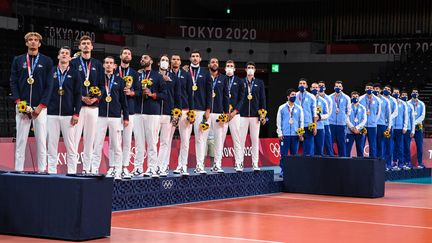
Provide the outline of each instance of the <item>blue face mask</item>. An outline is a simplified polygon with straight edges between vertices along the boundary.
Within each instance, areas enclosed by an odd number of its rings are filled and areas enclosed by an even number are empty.
[[[400,98],[402,99],[400,100],[407,101],[407,97],[405,96]]]
[[[319,92],[324,92],[325,91],[325,87],[323,86],[321,86]]]
[[[311,91],[313,95],[317,95],[318,94],[318,90],[314,89]]]
[[[356,98],[352,98],[351,101],[354,105],[355,104],[358,102],[358,99]]]
[[[390,95],[390,92],[388,90],[384,90],[383,93],[384,96],[386,96]]]
[[[418,94],[417,93],[413,93],[411,94],[412,98],[416,99],[417,97],[418,99]]]
[[[396,100],[397,99],[399,98],[399,94],[393,94],[393,96]]]
[[[337,87],[334,89],[336,93],[340,93],[341,91],[341,89]]]
[[[303,86],[299,86],[298,88],[300,92],[304,92],[305,91],[305,87]]]
[[[372,91],[372,93],[376,96],[379,94],[378,91]]]
[[[374,92],[371,90],[366,90],[366,92],[369,96],[370,95]]]
[[[289,98],[289,101],[293,103],[296,101],[296,96],[293,96]]]

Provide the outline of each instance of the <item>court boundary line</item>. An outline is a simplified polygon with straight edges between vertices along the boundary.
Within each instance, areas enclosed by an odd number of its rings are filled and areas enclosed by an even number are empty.
[[[361,202],[343,201],[338,200],[322,199],[307,198],[293,197],[274,196],[262,195],[257,195],[257,197],[269,198],[284,199],[300,200],[311,201],[329,202],[336,203],[356,204],[363,205],[377,206],[394,207],[404,208],[421,209],[432,210],[432,208],[427,207],[415,206],[408,206],[392,204],[369,203],[365,202],[366,203]]]
[[[270,243],[283,243],[279,241],[262,240],[236,237],[221,236],[213,235],[200,234],[190,233],[181,232],[169,231],[158,230],[142,229],[130,228],[122,227],[118,227],[112,226],[111,228],[115,229],[124,230],[128,230],[144,232],[158,233],[165,234],[173,234],[186,236],[201,237],[207,238],[222,239],[234,240],[245,241],[257,242]]]
[[[175,206],[178,208],[193,210],[197,210],[210,211],[230,213],[246,214],[264,216],[276,217],[289,218],[301,219],[312,220],[331,221],[336,222],[340,222],[360,224],[378,225],[382,226],[399,227],[409,228],[422,229],[432,230],[432,227],[423,226],[409,225],[395,224],[383,223],[367,221],[353,220],[337,219],[331,218],[313,217],[305,216],[287,215],[279,214],[263,213],[253,212],[241,211],[231,210],[217,209],[205,208],[193,207]]]

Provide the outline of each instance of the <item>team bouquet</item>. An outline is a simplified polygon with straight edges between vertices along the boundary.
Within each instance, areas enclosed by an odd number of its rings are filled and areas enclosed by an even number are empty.
[[[312,132],[316,129],[316,123],[313,122],[308,125],[308,130]]]
[[[207,118],[206,120],[205,115],[203,115],[203,118],[200,124],[199,125],[201,131],[203,132],[209,129],[210,126],[209,125],[207,122]]]
[[[152,79],[144,79],[141,81],[142,87],[142,89],[144,89],[148,88],[153,84]],[[145,94],[145,98],[148,98],[147,94],[146,96]]]
[[[423,124],[420,123],[415,125],[415,129],[416,131],[423,130]]]
[[[196,118],[196,112],[193,110],[189,110],[186,115],[187,115],[187,119],[189,122],[189,123],[193,124],[195,122]]]
[[[360,130],[360,134],[365,135],[367,135],[367,129],[368,128],[364,127]]]
[[[17,103],[17,107],[19,112],[28,116],[29,119],[33,118],[31,116],[32,111],[33,113],[33,108],[30,106],[28,106],[26,101],[21,101]]]
[[[391,136],[391,134],[389,130],[385,130],[384,133],[384,137],[386,138],[390,138]]]
[[[322,120],[321,119],[322,108],[319,106],[316,107],[316,112],[319,118],[318,120]]]
[[[178,108],[174,108],[173,110],[172,108],[171,115],[171,122],[174,127],[177,127],[180,117],[182,113],[180,109]]]
[[[303,136],[305,133],[305,132],[304,128],[301,127],[297,129],[297,134],[300,138],[300,141],[303,141],[304,140]]]
[[[133,83],[133,77],[131,76],[124,76],[123,79],[125,82],[125,87],[127,88],[131,88]]]
[[[92,86],[89,88],[88,97],[93,98],[97,98],[101,96],[101,92],[100,89],[96,86]]]
[[[267,121],[267,110],[263,109],[259,109],[258,111],[259,117],[259,119],[263,126]]]
[[[222,125],[223,125],[223,124],[228,122],[228,115],[224,114],[220,114],[216,120],[216,122],[217,122]]]

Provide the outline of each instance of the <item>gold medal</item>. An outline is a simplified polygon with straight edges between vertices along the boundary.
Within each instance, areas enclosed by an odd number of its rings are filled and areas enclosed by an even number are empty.
[[[248,100],[252,100],[253,96],[250,94],[248,94],[247,98]]]
[[[87,87],[91,86],[89,85],[91,84],[89,80],[85,80],[84,82],[84,86]]]
[[[27,83],[31,85],[33,84],[35,80],[31,77],[30,76],[27,80]]]
[[[192,88],[193,91],[197,91],[198,90],[198,86],[197,85],[193,85]]]
[[[214,91],[212,94],[213,99],[214,98],[216,97],[216,93]]]
[[[112,97],[110,96],[106,96],[105,99],[106,102],[109,103],[112,101]]]
[[[229,98],[233,97],[231,96],[233,95],[229,94]]]
[[[292,118],[290,118],[289,123],[289,124],[293,124],[294,122]]]
[[[58,90],[58,94],[61,96],[65,95],[64,94],[64,89],[61,88]]]

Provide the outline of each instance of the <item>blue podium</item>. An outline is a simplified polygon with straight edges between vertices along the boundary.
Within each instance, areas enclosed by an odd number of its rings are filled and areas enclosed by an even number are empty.
[[[110,236],[113,178],[97,177],[83,177],[55,175],[21,174],[4,173],[0,175],[0,233],[6,234],[20,235],[80,241]]]

